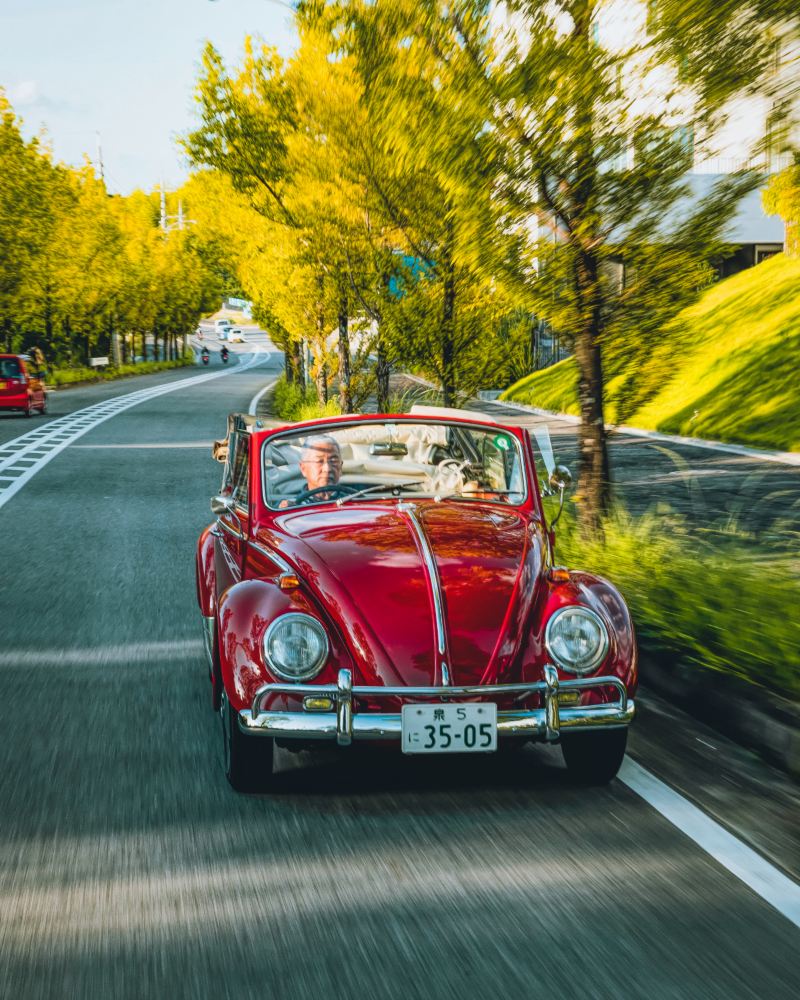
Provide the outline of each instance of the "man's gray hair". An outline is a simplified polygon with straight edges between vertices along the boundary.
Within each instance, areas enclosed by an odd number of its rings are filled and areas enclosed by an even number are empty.
[[[305,440],[300,458],[300,462],[306,461],[312,457],[311,452],[324,448],[333,448],[338,455],[342,454],[339,444],[336,439],[329,435],[313,435]]]

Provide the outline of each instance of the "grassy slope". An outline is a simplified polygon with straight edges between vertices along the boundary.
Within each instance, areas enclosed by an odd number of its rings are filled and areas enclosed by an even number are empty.
[[[713,286],[692,306],[683,311],[665,331],[663,346],[641,364],[639,377],[653,384],[652,394],[625,421],[632,425],[667,432],[800,452],[800,261],[778,256]],[[569,359],[545,371],[527,377],[508,389],[503,397],[562,412],[577,413],[574,361]],[[607,386],[606,410],[609,421],[616,419],[616,396],[622,380],[611,378]]]

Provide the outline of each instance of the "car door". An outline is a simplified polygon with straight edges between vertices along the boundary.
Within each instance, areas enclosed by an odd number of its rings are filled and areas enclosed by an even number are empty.
[[[15,357],[6,357],[0,358],[0,404],[11,407],[24,405],[25,390],[24,379],[24,373],[21,360]]]
[[[218,595],[241,580],[249,523],[248,497],[249,479],[249,435],[241,430],[230,433],[228,456],[226,463],[223,490],[233,501],[233,507],[219,516],[214,530],[216,535],[215,560]]]

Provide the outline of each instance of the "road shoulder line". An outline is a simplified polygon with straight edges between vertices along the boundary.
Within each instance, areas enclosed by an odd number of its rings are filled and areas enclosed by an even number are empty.
[[[796,926],[800,929],[800,886],[780,871],[692,803],[626,755],[618,776],[621,781],[678,829]]]
[[[737,455],[751,459],[795,466],[800,466],[800,453],[755,448],[736,444],[670,434],[624,425],[606,424],[609,433],[649,439],[671,444],[698,448]],[[499,406],[544,417],[555,419],[575,425],[580,425],[580,417],[570,414],[561,413],[498,398],[494,400],[479,400]]]

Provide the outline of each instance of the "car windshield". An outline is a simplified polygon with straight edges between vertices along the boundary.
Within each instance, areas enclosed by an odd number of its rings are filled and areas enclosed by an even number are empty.
[[[371,421],[353,425],[309,428],[266,441],[263,452],[266,504],[273,509],[328,502],[405,496],[450,498],[460,500],[519,504],[526,498],[527,486],[520,448],[515,437],[501,428],[480,428],[464,424],[402,421],[391,422]]]
[[[21,373],[20,362],[14,358],[5,358],[0,360],[0,378],[18,378]]]

